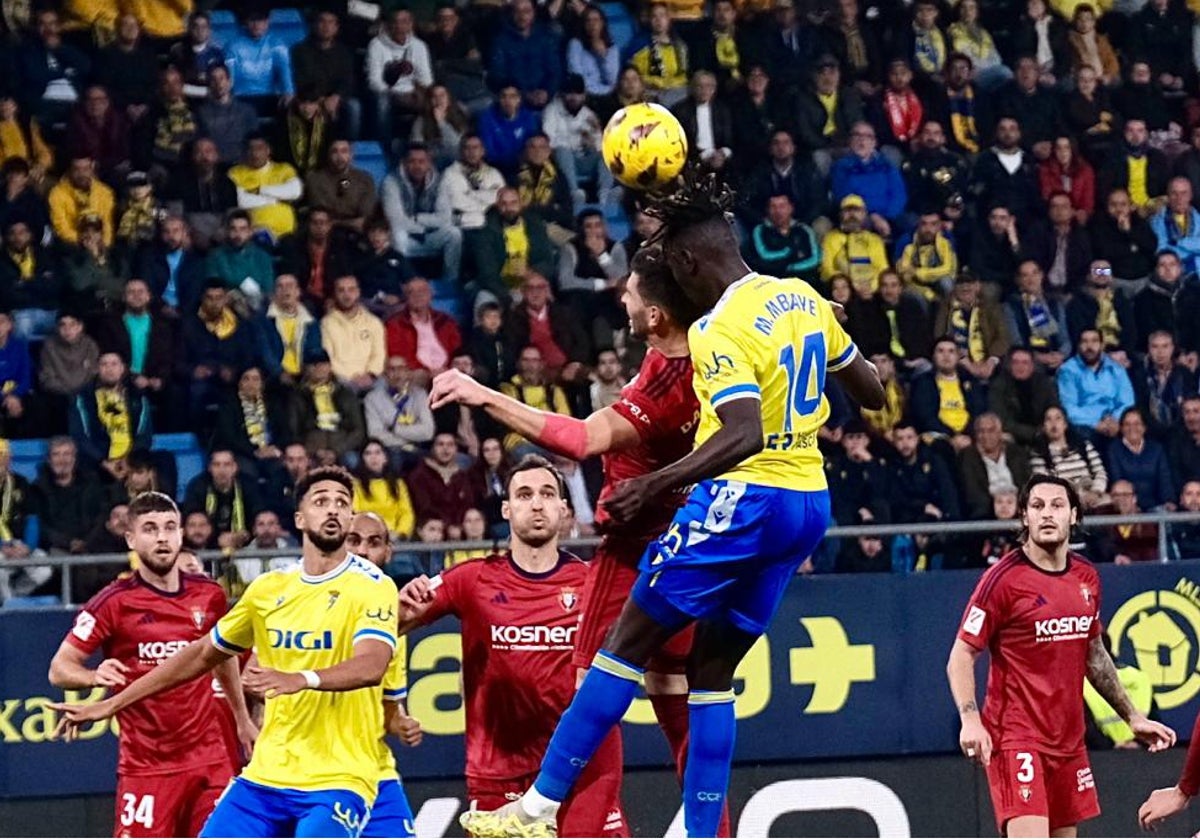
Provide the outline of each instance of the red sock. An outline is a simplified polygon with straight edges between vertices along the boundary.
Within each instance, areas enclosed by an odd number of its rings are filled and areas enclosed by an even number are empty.
[[[559,837],[629,837],[630,833],[621,805],[621,789],[623,778],[623,756],[620,725],[610,732],[586,766],[558,814]]]
[[[667,739],[676,764],[677,774],[681,784],[687,756],[689,719],[688,702],[688,695],[671,694],[667,695],[648,695],[661,729]],[[726,804],[717,833],[717,838],[728,838],[732,836],[728,805]]]

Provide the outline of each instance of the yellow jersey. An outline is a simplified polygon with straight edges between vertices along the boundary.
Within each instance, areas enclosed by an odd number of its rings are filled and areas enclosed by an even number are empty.
[[[718,478],[791,490],[818,491],[828,487],[816,433],[829,416],[829,405],[823,393],[826,374],[846,367],[859,352],[838,321],[829,303],[803,280],[777,278],[750,273],[729,287],[712,310],[689,328],[689,342],[694,369],[694,387],[702,409],[695,442],[697,448],[722,426],[716,410],[724,403],[745,397],[761,400],[764,449]]]
[[[231,181],[241,190],[252,194],[271,195],[271,188],[276,188],[298,179],[298,174],[290,164],[272,161],[262,168],[255,169],[245,164],[238,164],[231,167],[227,174]],[[253,227],[266,229],[276,240],[294,231],[296,226],[295,210],[288,200],[279,199],[272,203],[264,203],[249,207]]]
[[[383,698],[384,702],[403,703],[407,697],[407,637],[401,636],[398,640],[383,683]],[[381,782],[399,779],[394,753],[386,741],[386,732],[382,732],[378,740],[378,781]]]
[[[218,649],[235,655],[253,647],[262,666],[285,672],[324,669],[351,659],[356,642],[375,639],[397,649],[397,588],[389,577],[365,560],[350,553],[340,565],[322,576],[310,576],[301,569],[268,572],[255,579],[232,609],[215,625],[210,637]],[[306,691],[266,699],[264,723],[253,756],[241,776],[252,782],[269,787],[304,791],[347,789],[373,804],[380,775],[379,743],[383,729],[383,687],[378,685],[345,692]]]

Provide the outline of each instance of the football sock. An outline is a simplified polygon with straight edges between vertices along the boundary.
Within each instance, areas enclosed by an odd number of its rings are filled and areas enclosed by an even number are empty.
[[[684,795],[685,825],[688,837],[716,837],[721,823],[730,776],[730,769],[734,748],[736,725],[734,705],[734,691],[730,690],[717,692],[693,690],[689,695],[690,741],[684,775]]]
[[[597,654],[574,698],[563,715],[550,741],[538,776],[531,790],[522,801],[526,812],[533,816],[540,816],[546,812],[546,800],[553,804],[561,803],[600,744],[622,717],[631,704],[638,690],[643,670],[624,661],[602,649]],[[530,798],[530,793],[537,793],[537,797]]]

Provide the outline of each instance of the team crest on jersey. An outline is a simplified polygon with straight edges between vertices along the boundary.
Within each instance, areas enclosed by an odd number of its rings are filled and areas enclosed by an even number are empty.
[[[198,630],[203,626],[205,618],[205,613],[200,607],[193,607],[191,611],[192,620]]]
[[[1024,803],[1030,802],[1032,795],[1032,789],[1026,785],[1021,785],[1019,789],[1019,796]]]
[[[333,608],[340,596],[340,592],[335,590],[329,593],[329,600],[327,605],[327,609]]]
[[[577,606],[578,602],[578,597],[574,588],[568,587],[564,587],[560,592],[560,602],[565,611],[569,612]]]

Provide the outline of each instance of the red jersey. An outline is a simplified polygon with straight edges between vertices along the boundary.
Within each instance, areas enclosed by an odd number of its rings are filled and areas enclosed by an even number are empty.
[[[1039,569],[1018,549],[1007,554],[981,577],[965,613],[957,638],[977,649],[990,651],[991,660],[982,719],[997,750],[1030,749],[1053,755],[1069,755],[1084,747],[1085,720],[1082,694],[1089,644],[1100,635],[1100,579],[1095,569],[1084,557],[1071,553],[1065,571],[1056,574]]]
[[[464,702],[466,713],[466,776],[479,779],[504,780],[536,774],[553,730],[575,692],[576,673],[571,664],[579,616],[580,595],[587,577],[588,565],[572,555],[561,551],[558,565],[550,572],[534,576],[519,569],[506,553],[469,561],[435,576],[434,600],[422,623],[430,623],[447,614],[458,616],[462,624]]]
[[[196,639],[206,636],[227,609],[227,598],[218,584],[203,576],[182,574],[179,592],[169,593],[154,588],[135,573],[117,579],[98,593],[82,608],[65,640],[88,655],[101,649],[105,658],[117,659],[129,668],[128,685]],[[213,689],[213,675],[207,674],[134,704],[117,714],[120,731],[118,773],[122,775],[157,775],[231,761],[223,733],[222,710]]]
[[[641,443],[631,449],[604,454],[602,461],[605,480],[597,505],[596,522],[603,527],[610,518],[602,504],[620,481],[645,475],[680,459],[692,451],[699,414],[699,403],[692,386],[693,372],[690,356],[671,358],[652,348],[648,351],[637,376],[622,389],[621,398],[612,408],[635,426],[641,438]],[[636,521],[636,532],[627,535],[644,543],[663,534],[687,494],[682,488],[657,500]]]

